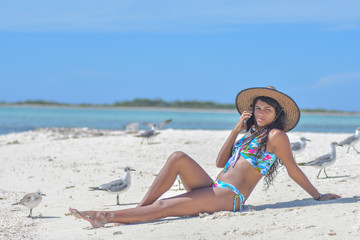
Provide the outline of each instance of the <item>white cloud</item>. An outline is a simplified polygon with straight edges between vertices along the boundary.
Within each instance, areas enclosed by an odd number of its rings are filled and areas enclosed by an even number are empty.
[[[184,0],[180,1],[162,0],[120,0],[65,0],[59,1],[37,0],[0,0],[0,30],[11,31],[151,31],[192,30],[219,28],[231,25],[264,23],[268,24],[279,23],[328,23],[349,26],[357,26],[360,19],[360,0],[320,0],[316,1],[306,0],[299,1],[279,0],[261,0],[257,1],[243,0]]]
[[[356,72],[354,73],[342,73],[326,76],[320,79],[315,85],[315,87],[320,87],[322,88],[327,87],[331,87],[343,85],[348,85],[346,84],[357,82],[355,83],[360,83],[360,72]]]

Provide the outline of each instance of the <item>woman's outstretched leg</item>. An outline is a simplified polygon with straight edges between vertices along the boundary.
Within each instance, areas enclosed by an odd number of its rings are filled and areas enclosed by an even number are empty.
[[[172,187],[178,175],[179,175],[186,190],[189,191],[199,188],[204,187],[209,187],[213,182],[209,175],[201,168],[202,167],[186,154],[182,152],[178,151],[172,154],[167,160],[163,168],[162,168],[152,184],[150,188],[143,198],[137,207],[148,205],[154,203],[158,198]]]
[[[196,215],[202,212],[212,213],[218,211],[231,211],[233,207],[234,194],[230,189],[205,187],[170,198],[159,200],[152,204],[145,206],[115,211],[80,211],[70,208],[69,210],[74,216],[88,221],[95,227],[101,227],[108,223],[126,223],[141,222],[153,220],[171,216],[189,216]]]

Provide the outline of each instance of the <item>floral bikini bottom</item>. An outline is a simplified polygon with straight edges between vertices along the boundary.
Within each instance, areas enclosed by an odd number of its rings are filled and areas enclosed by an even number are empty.
[[[217,188],[226,188],[232,191],[236,194],[234,197],[233,211],[236,212],[235,205],[236,207],[236,201],[239,197],[240,201],[240,206],[239,211],[242,211],[244,207],[245,203],[245,198],[237,188],[230,184],[223,182],[219,180],[215,180],[212,186],[212,187]]]

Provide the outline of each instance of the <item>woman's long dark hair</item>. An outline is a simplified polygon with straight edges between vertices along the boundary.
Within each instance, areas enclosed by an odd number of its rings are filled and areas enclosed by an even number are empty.
[[[247,127],[247,131],[251,131],[251,140],[258,135],[263,134],[259,139],[259,147],[256,153],[256,158],[260,158],[262,154],[266,151],[267,146],[266,145],[268,138],[269,132],[273,129],[277,129],[284,130],[285,113],[279,103],[274,99],[269,97],[261,96],[253,99],[252,110],[255,114],[255,105],[259,99],[260,100],[272,106],[275,110],[276,116],[274,121],[268,125],[261,129],[257,129],[257,124],[255,120],[254,114],[248,119],[246,123]],[[273,182],[278,172],[278,167],[284,165],[278,157],[268,171],[264,178],[264,186],[266,190]],[[246,142],[251,142],[250,140]]]

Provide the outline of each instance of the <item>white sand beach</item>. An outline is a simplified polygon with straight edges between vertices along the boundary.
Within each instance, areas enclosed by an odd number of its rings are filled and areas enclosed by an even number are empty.
[[[301,167],[310,180],[321,193],[331,192],[341,195],[342,199],[320,202],[314,200],[288,176],[285,169],[281,169],[273,185],[267,191],[263,190],[262,181],[256,188],[246,203],[245,211],[240,213],[220,212],[213,214],[202,214],[196,217],[168,218],[152,222],[114,226],[109,224],[102,228],[95,229],[86,221],[77,219],[68,214],[68,208],[72,207],[81,210],[112,210],[135,207],[150,186],[156,175],[170,154],[176,150],[184,151],[192,157],[215,179],[220,169],[215,167],[215,160],[218,152],[230,131],[181,130],[165,129],[150,144],[122,131],[98,131],[87,129],[39,129],[33,131],[0,135],[0,239],[164,239],[360,239],[360,155],[352,149],[347,153],[348,147],[337,147],[337,162],[326,169],[330,178],[324,178],[323,172],[317,179],[318,168],[311,167]],[[334,134],[319,133],[289,132],[290,141],[298,141],[301,135],[311,139],[302,155],[295,157],[298,162],[308,161],[329,152],[331,141],[340,141],[351,135],[343,133]],[[128,191],[120,195],[120,206],[116,206],[116,195],[95,191],[89,191],[89,187],[98,185],[120,178],[127,164],[137,170],[132,173],[132,186]],[[46,194],[39,206],[33,209],[34,219],[28,218],[29,209],[21,205],[11,206],[27,193],[40,190]],[[164,197],[181,193],[176,183]]]

